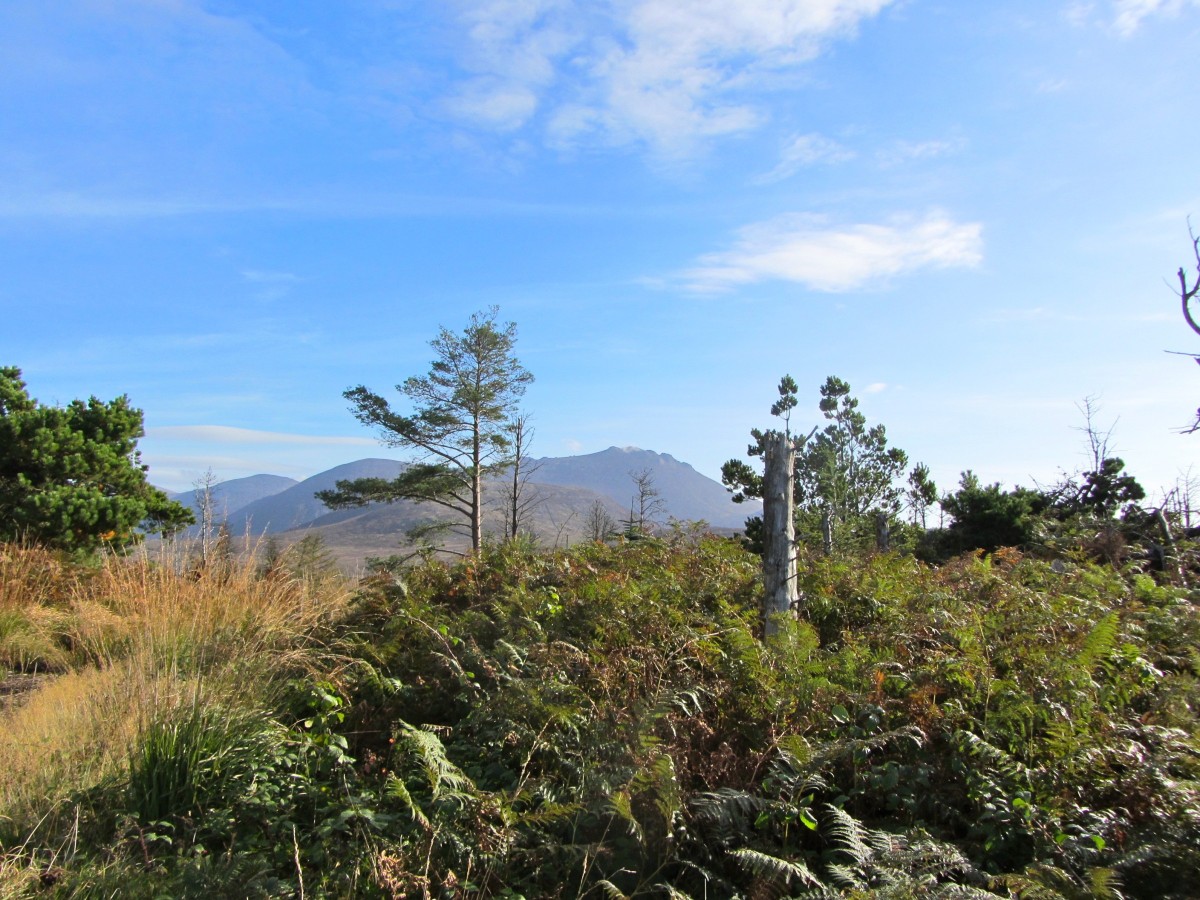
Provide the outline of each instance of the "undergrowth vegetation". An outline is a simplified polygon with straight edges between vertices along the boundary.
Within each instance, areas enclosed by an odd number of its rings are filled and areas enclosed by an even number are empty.
[[[1200,871],[1200,755],[1195,726],[1200,694],[1200,620],[1186,586],[1068,555],[1048,562],[1010,550],[961,557],[937,568],[900,555],[814,556],[800,559],[802,609],[768,644],[761,641],[759,561],[734,542],[681,530],[667,537],[543,552],[517,542],[497,545],[466,561],[380,568],[356,586],[275,566],[201,568],[140,557],[78,569],[32,547],[0,549],[0,663],[36,687],[8,700],[0,727],[0,897],[1024,897],[1191,897]]]

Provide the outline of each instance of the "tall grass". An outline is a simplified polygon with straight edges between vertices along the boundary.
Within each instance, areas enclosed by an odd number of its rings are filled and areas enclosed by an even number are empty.
[[[236,722],[262,721],[264,704],[284,678],[337,665],[329,639],[350,598],[349,585],[334,575],[298,580],[279,570],[263,576],[250,554],[242,561],[199,567],[184,549],[105,559],[90,568],[71,567],[47,552],[31,547],[0,546],[0,680],[7,670],[48,672],[40,687],[0,708],[0,852],[0,896],[28,874],[20,859],[48,862],[65,852],[82,808],[86,819],[89,792],[99,785],[120,783],[136,803],[157,808],[156,793],[195,790],[220,762],[212,752],[236,753]],[[226,726],[231,743],[223,749],[204,745]]]

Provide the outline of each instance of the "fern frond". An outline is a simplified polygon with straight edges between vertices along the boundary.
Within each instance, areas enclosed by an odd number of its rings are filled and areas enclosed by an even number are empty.
[[[965,731],[957,731],[954,739],[966,748],[972,755],[981,758],[1010,780],[1028,782],[1031,772],[1025,765],[1005,751],[971,732]]]
[[[494,650],[497,660],[519,670],[523,670],[529,653],[500,638],[494,645]]]
[[[718,825],[731,824],[748,820],[753,821],[759,813],[771,806],[770,801],[748,792],[731,788],[722,788],[716,791],[699,793],[690,799],[689,807],[694,817],[704,822]]]
[[[681,891],[671,885],[663,883],[658,883],[653,886],[653,890],[660,891],[671,900],[694,900],[690,895]]]
[[[389,773],[386,780],[384,790],[386,796],[401,802],[410,813],[415,821],[426,831],[432,831],[432,824],[423,811],[415,801],[404,782],[391,773]]]
[[[862,867],[867,865],[874,859],[875,851],[869,843],[870,830],[864,825],[844,810],[827,803],[823,808],[822,832],[826,834],[836,850],[846,855],[851,866]]]
[[[609,880],[602,879],[595,884],[610,900],[628,900],[628,896]]]
[[[939,886],[934,892],[929,895],[932,900],[994,900],[1003,896],[983,889],[967,885],[951,884],[945,884]]]
[[[921,834],[912,838],[905,847],[891,856],[892,862],[906,871],[926,877],[932,878],[940,882],[952,877],[958,878],[965,877],[969,880],[982,882],[985,878],[959,848],[952,844],[930,838],[926,835]]]
[[[782,887],[790,886],[793,880],[800,884],[816,887],[823,887],[822,882],[803,863],[787,860],[749,848],[742,848],[729,853],[747,874],[767,881],[774,885]]]
[[[519,814],[516,820],[523,824],[542,826],[566,820],[576,815],[584,809],[584,804],[577,802],[569,803],[546,803],[533,810]]]
[[[1121,889],[1121,879],[1119,873],[1110,868],[1098,867],[1090,870],[1088,874],[1090,883],[1089,887],[1094,897],[1104,900],[1122,900],[1123,896]]]
[[[1089,633],[1075,659],[1076,664],[1082,669],[1090,674],[1094,674],[1097,664],[1107,658],[1115,648],[1119,635],[1120,618],[1116,612],[1111,612],[1099,620]]]
[[[853,867],[839,864],[827,864],[825,868],[826,874],[834,886],[842,890],[851,890],[865,886],[865,881],[860,872]]]
[[[622,789],[609,795],[604,805],[605,809],[625,823],[629,834],[641,838],[642,831],[641,826],[632,810],[632,799],[628,790]]]
[[[465,795],[475,790],[474,782],[447,757],[445,748],[438,736],[429,730],[417,728],[407,723],[403,723],[395,733],[396,744],[405,747],[409,753],[417,758],[425,773],[433,799],[438,800],[450,794]]]
[[[859,752],[873,753],[895,742],[910,742],[915,750],[923,747],[926,741],[925,734],[918,725],[907,725],[903,727],[855,739],[844,738],[824,743],[816,748],[809,765],[821,770],[825,769],[835,761]]]

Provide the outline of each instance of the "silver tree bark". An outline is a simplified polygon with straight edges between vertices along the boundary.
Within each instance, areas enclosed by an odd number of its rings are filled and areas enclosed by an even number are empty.
[[[765,633],[768,638],[779,630],[775,618],[776,614],[788,614],[797,600],[797,572],[794,548],[794,470],[796,455],[795,444],[787,432],[769,432],[764,439],[763,516],[763,540],[764,544],[763,565]]]

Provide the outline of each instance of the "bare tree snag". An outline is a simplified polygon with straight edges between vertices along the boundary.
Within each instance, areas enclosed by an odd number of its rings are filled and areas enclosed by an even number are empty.
[[[1198,277],[1196,283],[1189,288],[1187,281],[1187,273],[1182,266],[1178,271],[1183,314],[1188,324],[1196,333],[1200,335],[1200,326],[1193,316],[1189,305],[1200,290],[1200,238],[1188,229],[1193,245],[1193,250],[1196,260]]]
[[[1188,325],[1195,333],[1200,334],[1200,324],[1193,315],[1190,306],[1192,302],[1200,291],[1200,239],[1191,228],[1189,223],[1189,235],[1192,241],[1197,270],[1197,279],[1189,288],[1186,268],[1180,267],[1178,271],[1179,288],[1183,315]],[[1195,422],[1189,428],[1183,429],[1184,433],[1194,433],[1200,430],[1200,409],[1198,409]],[[1194,360],[1200,364],[1200,355],[1192,354]]]
[[[797,601],[797,570],[794,550],[795,536],[793,515],[794,507],[794,473],[796,450],[793,440],[786,432],[770,432],[764,436],[763,512],[763,538],[764,542],[763,565],[765,636],[769,638],[780,630],[775,616],[789,613]]]
[[[879,552],[887,552],[890,548],[890,526],[887,513],[882,511],[877,511],[875,515],[876,539],[876,547]]]

